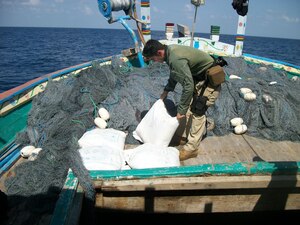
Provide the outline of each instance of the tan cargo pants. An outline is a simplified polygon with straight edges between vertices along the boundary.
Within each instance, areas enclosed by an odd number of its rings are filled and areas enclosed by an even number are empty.
[[[183,147],[184,150],[191,151],[198,149],[201,141],[206,132],[206,115],[198,116],[195,115],[191,112],[190,107],[187,113],[185,118],[180,121],[180,123],[179,127],[176,132],[176,135],[187,139],[187,142]],[[203,93],[203,96],[206,96],[208,99],[206,105],[209,107],[213,105],[218,97],[221,89],[221,85],[215,87],[208,85],[209,86],[204,86],[204,81],[200,81],[202,82],[198,82],[195,86],[195,94],[190,104],[191,105],[194,99],[198,97],[198,96],[201,92],[202,88],[206,88],[205,89]]]

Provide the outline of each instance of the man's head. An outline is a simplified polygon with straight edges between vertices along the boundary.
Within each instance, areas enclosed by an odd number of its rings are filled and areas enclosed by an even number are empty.
[[[145,61],[154,60],[152,61],[161,62],[161,64],[164,60],[165,56],[165,46],[158,41],[153,39],[151,39],[146,42],[146,43],[143,50],[143,53],[142,53],[145,59]]]

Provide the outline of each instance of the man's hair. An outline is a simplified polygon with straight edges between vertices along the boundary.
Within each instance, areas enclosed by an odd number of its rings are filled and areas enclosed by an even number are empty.
[[[151,57],[157,55],[157,51],[159,50],[163,50],[164,49],[164,45],[158,41],[153,39],[151,39],[147,41],[144,47],[142,55],[146,57]]]

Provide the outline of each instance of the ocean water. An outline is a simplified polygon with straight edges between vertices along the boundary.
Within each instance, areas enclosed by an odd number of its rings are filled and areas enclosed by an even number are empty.
[[[122,50],[130,48],[135,45],[126,30],[104,29],[64,28],[48,28],[0,27],[0,93],[22,84],[27,81],[55,71],[81,63],[121,53]],[[300,40],[246,36],[244,44],[244,53],[247,53],[269,58],[282,61],[300,66]],[[220,34],[220,41],[235,45],[235,35],[224,35]],[[165,36],[164,31],[152,31],[152,38],[157,39],[163,39]],[[201,34],[194,34],[201,37],[209,38],[209,34]]]

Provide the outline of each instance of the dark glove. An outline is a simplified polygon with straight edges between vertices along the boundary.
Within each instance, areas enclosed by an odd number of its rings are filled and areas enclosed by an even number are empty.
[[[208,107],[207,108],[206,103],[208,99],[208,98],[204,96],[198,96],[197,99],[194,100],[192,104],[191,109],[192,113],[196,115],[196,116],[200,116],[204,115]]]

